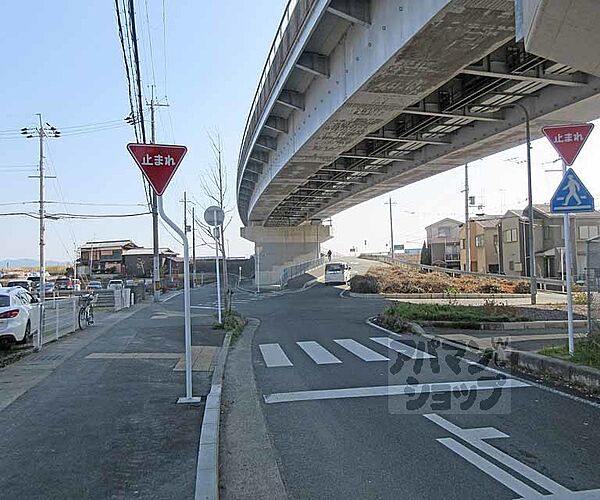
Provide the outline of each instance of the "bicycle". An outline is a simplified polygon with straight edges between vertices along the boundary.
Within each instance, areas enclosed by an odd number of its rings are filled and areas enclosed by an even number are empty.
[[[83,330],[88,326],[94,324],[93,307],[94,294],[86,294],[79,297],[79,303],[80,307],[78,317],[78,324],[80,329]]]

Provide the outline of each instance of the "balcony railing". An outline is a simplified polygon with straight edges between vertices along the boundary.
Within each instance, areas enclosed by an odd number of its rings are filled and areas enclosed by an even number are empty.
[[[289,0],[276,33],[274,40],[269,51],[267,59],[262,71],[256,91],[250,109],[245,128],[238,163],[238,186],[244,166],[243,162],[248,152],[254,133],[272,93],[274,87],[278,80],[282,70],[312,8],[318,0]]]

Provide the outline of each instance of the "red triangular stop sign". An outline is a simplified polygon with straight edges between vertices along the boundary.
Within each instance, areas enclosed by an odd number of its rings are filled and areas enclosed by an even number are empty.
[[[148,144],[142,144],[130,143],[126,147],[142,171],[143,174],[152,186],[157,195],[162,195],[186,153],[188,149],[184,146],[178,145]]]
[[[547,126],[542,128],[544,134],[552,144],[555,149],[567,166],[571,166],[574,162],[595,125],[587,123],[584,124]]]

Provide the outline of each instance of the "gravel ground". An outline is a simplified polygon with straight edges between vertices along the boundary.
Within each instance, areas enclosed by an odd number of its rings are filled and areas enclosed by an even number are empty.
[[[513,307],[519,316],[523,316],[531,320],[566,320],[567,318],[566,304],[556,304],[552,305],[519,306]],[[586,306],[578,305],[574,305],[574,319],[586,319]]]

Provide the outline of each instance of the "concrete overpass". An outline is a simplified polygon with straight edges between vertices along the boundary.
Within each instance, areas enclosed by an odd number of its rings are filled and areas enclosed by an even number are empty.
[[[529,109],[533,134],[539,137],[542,125],[590,120],[600,117],[600,24],[600,6],[593,0],[294,0],[287,6],[265,66],[249,114],[238,162],[237,193],[238,209],[244,225],[242,236],[254,242],[263,254],[261,273],[264,281],[274,281],[283,266],[315,257],[320,243],[331,237],[330,228],[319,224],[323,219],[371,198],[524,142],[524,113],[510,103],[519,102]]]

